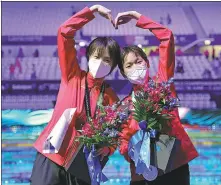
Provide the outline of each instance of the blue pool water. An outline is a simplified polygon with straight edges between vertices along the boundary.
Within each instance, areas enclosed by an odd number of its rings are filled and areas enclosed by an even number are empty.
[[[12,115],[10,111],[3,112],[2,117],[2,185],[28,185],[34,160],[35,160],[36,152],[32,146],[33,143],[45,126],[45,125],[50,119],[52,110],[33,112],[29,110],[15,112]],[[200,155],[198,158],[190,162],[191,181],[191,185],[221,185],[221,130],[217,128],[201,126],[193,127],[185,127]],[[103,184],[110,185],[112,184],[117,185],[128,185],[130,180],[129,165],[120,154],[117,150],[114,155],[110,159],[104,169],[104,172],[109,179],[109,181]]]

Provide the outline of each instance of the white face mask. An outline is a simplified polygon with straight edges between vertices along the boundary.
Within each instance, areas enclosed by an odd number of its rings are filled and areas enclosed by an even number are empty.
[[[148,75],[149,70],[148,69],[146,66],[142,66],[144,67],[139,67],[136,69],[128,73],[127,72],[127,77],[130,82],[134,84],[140,84],[144,83],[146,75]]]
[[[95,79],[96,78],[102,78],[106,76],[111,70],[111,66],[107,64],[104,63],[104,61],[103,63],[101,59],[90,59],[89,62],[89,71]]]

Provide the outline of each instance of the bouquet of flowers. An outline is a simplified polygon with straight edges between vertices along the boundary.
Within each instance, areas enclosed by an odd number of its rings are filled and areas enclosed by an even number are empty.
[[[100,147],[107,146],[114,146],[119,144],[118,137],[120,136],[118,135],[121,130],[121,125],[128,119],[130,112],[128,106],[119,106],[122,104],[119,102],[110,106],[99,106],[97,111],[96,112],[96,116],[94,119],[90,119],[89,121],[85,123],[81,131],[82,135],[78,137],[78,141],[79,141],[89,148],[92,148],[93,145]]]
[[[158,175],[158,169],[160,169],[165,173],[171,170],[171,155],[175,153],[175,151],[178,141],[176,138],[163,134],[161,134],[164,128],[169,126],[170,120],[174,118],[171,113],[175,108],[179,106],[179,102],[178,98],[173,97],[170,88],[171,83],[174,82],[172,78],[166,82],[159,82],[157,77],[156,80],[150,79],[148,83],[140,88],[136,93],[132,93],[133,107],[134,107],[133,114],[134,119],[138,121],[140,129],[136,133],[130,140],[128,148],[128,154],[135,163],[136,173],[142,174],[144,178],[150,181],[154,180]],[[157,147],[161,148],[156,152]]]
[[[129,106],[121,106],[121,101],[111,106],[105,106],[99,105],[96,113],[96,117],[92,119],[85,123],[81,131],[82,135],[77,137],[77,141],[84,145],[83,150],[84,156],[85,156],[91,181],[87,183],[94,185],[99,185],[101,181],[102,183],[108,180],[106,176],[102,173],[102,169],[107,162],[108,158],[104,159],[105,160],[100,161],[100,156],[97,157],[96,150],[105,146],[117,146],[119,143],[119,133],[121,130],[121,126],[128,118],[130,113]]]
[[[134,112],[133,116],[135,120],[139,122],[140,127],[148,129],[155,129],[159,131],[161,131],[163,127],[167,126],[169,120],[170,120],[174,117],[169,113],[174,109],[179,106],[179,102],[178,98],[174,98],[171,94],[170,85],[173,81],[173,78],[172,78],[166,82],[157,82],[157,80],[150,79],[148,85],[144,85],[138,92],[134,94],[134,99],[133,104],[135,109]]]

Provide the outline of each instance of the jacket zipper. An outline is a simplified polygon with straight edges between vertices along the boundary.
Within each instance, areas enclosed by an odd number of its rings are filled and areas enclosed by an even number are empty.
[[[64,168],[66,166],[69,158],[70,158],[70,154],[72,153],[73,148],[75,144],[74,138],[71,146],[68,151],[67,156],[66,156],[62,165]]]
[[[72,144],[68,151],[66,158],[65,157],[64,162],[62,166],[65,167],[66,166],[68,161],[70,158],[70,156],[74,147],[76,144],[73,138]],[[81,115],[80,114],[80,116],[81,116]],[[79,145],[80,147],[80,144]]]
[[[70,154],[71,154],[75,144],[73,140],[73,142],[71,146],[68,151],[67,155],[62,166],[65,167],[69,158],[70,158]]]

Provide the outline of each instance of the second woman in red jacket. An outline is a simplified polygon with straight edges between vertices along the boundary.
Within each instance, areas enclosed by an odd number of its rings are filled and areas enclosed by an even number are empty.
[[[131,159],[129,158],[128,153],[128,144],[131,137],[136,133],[139,128],[138,123],[133,119],[129,120],[122,132],[122,142],[120,148],[120,153],[124,155],[126,159],[130,162],[131,176],[131,185],[190,185],[189,169],[188,162],[197,157],[198,154],[190,139],[181,124],[178,112],[178,109],[177,109],[171,113],[175,117],[172,121],[170,130],[165,133],[175,137],[181,141],[181,145],[180,150],[176,153],[175,160],[175,165],[174,170],[164,175],[158,177],[153,181],[146,181],[142,175],[137,175],[135,172],[135,166]],[[175,59],[174,48],[174,39],[172,31],[160,24],[159,24],[135,11],[130,11],[128,12],[119,13],[115,20],[115,27],[117,28],[119,24],[124,24],[128,22],[132,19],[136,19],[137,21],[136,25],[137,27],[151,31],[160,42],[159,49],[159,63],[157,76],[158,76],[160,81],[168,81],[174,74]],[[139,85],[146,83],[148,83],[149,75],[149,62],[146,55],[140,47],[134,46],[130,46],[124,48],[122,52],[122,61],[119,65],[121,72],[133,85],[133,91],[137,91],[139,89]],[[172,96],[176,96],[174,85],[171,85]],[[124,99],[127,100],[132,100],[131,94]]]

